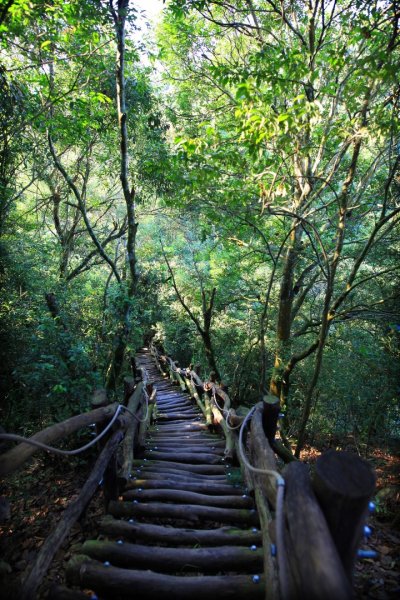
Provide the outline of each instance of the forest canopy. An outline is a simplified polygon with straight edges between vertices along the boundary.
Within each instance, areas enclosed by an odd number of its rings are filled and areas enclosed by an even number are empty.
[[[282,436],[298,455],[306,442],[320,436],[354,436],[358,445],[397,435],[399,419],[400,277],[399,1],[395,0],[234,0],[168,0],[150,38],[144,4],[133,0],[43,1],[0,0],[0,141],[1,419],[5,429],[27,433],[49,423],[86,410],[94,387],[103,386],[116,396],[136,350],[153,339],[183,366],[199,363],[207,377],[211,370],[227,386],[234,406],[252,406],[266,393],[278,396],[283,410]]]

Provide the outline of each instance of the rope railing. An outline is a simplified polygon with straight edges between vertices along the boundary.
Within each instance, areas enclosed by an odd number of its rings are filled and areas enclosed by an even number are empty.
[[[240,430],[235,442],[238,458],[245,475],[253,474],[250,480],[254,490],[261,523],[265,550],[265,571],[271,583],[275,576],[279,584],[269,597],[287,600],[293,597],[319,598],[325,596],[329,600],[348,600],[353,597],[351,580],[369,501],[374,488],[374,476],[370,466],[357,456],[342,452],[331,451],[318,458],[312,480],[307,465],[298,461],[293,462],[293,457],[283,452],[275,438],[277,403],[261,402],[250,410],[244,418],[236,416],[241,422],[233,424],[229,396],[213,382],[203,382],[192,369],[180,369],[171,358],[161,354],[152,344],[151,351],[161,371],[168,369],[172,380],[184,379],[192,396],[192,389],[200,389],[207,393],[204,403],[210,401],[214,415],[218,412],[222,419],[217,423],[222,426],[226,439]],[[269,525],[272,519],[270,507],[275,509],[275,545],[270,538]],[[275,453],[287,463],[284,477],[278,472]],[[269,545],[275,546],[274,559],[268,553]],[[249,429],[248,444],[243,438]]]
[[[97,489],[102,486],[105,505],[119,495],[120,488],[125,482],[117,470],[117,450],[122,449],[129,434],[129,454],[133,455],[135,435],[146,424],[150,417],[150,404],[155,401],[155,390],[149,396],[147,370],[140,368],[142,381],[131,382],[133,390],[128,399],[128,406],[118,403],[108,404],[105,390],[95,390],[92,401],[93,410],[73,417],[42,430],[30,438],[12,433],[0,433],[0,440],[20,442],[19,444],[1,455],[0,466],[0,476],[11,473],[23,464],[37,449],[54,454],[69,457],[78,455],[100,443],[98,458],[79,494],[68,506],[63,513],[57,526],[42,546],[31,571],[23,584],[21,596],[24,600],[32,600],[55,554],[67,536],[72,526],[79,518]],[[96,426],[97,430],[94,439],[80,447],[72,450],[65,450],[48,443],[63,438],[85,426]],[[137,425],[132,428],[133,422]]]

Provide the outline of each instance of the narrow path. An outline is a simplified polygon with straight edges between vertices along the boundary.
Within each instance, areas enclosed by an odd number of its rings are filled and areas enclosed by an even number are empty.
[[[94,591],[100,599],[124,600],[130,598],[137,600],[155,599],[164,596],[171,600],[209,600],[223,598],[235,600],[264,598],[263,553],[257,515],[252,498],[248,496],[241,483],[233,484],[228,474],[230,468],[224,464],[224,441],[219,435],[209,432],[202,415],[188,395],[160,375],[150,354],[144,351],[137,356],[137,363],[147,369],[150,379],[157,388],[157,404],[156,419],[149,431],[143,456],[135,461],[135,472],[119,500],[109,504],[109,513],[101,521],[99,539],[85,542],[79,554],[71,559],[67,572],[70,584]],[[80,592],[69,598],[80,598]]]

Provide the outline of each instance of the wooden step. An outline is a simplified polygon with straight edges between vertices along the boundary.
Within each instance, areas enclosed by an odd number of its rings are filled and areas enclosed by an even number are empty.
[[[219,483],[208,481],[203,482],[196,480],[184,480],[171,476],[168,480],[164,478],[160,480],[156,479],[143,479],[129,480],[124,490],[124,493],[131,489],[180,489],[200,493],[206,493],[210,495],[236,495],[240,496],[245,493],[242,489],[236,488],[229,484]]]
[[[138,469],[132,474],[131,481],[144,479],[145,480],[151,479],[158,480],[178,480],[182,482],[208,482],[216,484],[227,484],[228,482],[225,476],[190,473],[174,469],[151,468],[149,469]]]
[[[259,600],[263,599],[265,594],[264,576],[240,575],[212,576],[188,576],[182,577],[157,573],[158,572],[130,570],[106,565],[85,556],[77,555],[71,560],[68,566],[67,574],[70,584],[92,589],[102,598],[110,599],[115,597],[132,600],[132,595],[141,600],[158,600],[162,596],[175,600],[204,600],[207,596],[211,599],[226,600],[242,600],[246,599]]]
[[[195,529],[181,528],[150,524],[137,522],[134,518],[127,521],[116,519],[110,515],[106,515],[101,519],[100,526],[100,531],[106,534],[132,541],[140,540],[155,544],[159,543],[173,545],[202,545],[206,546],[237,545],[248,546],[255,545],[260,546],[262,542],[262,538],[261,533],[257,527],[252,527],[248,529],[244,530],[238,528],[225,526],[214,529]]]
[[[122,496],[125,501],[139,500],[140,502],[153,501],[171,502],[175,503],[192,504],[208,506],[240,508],[254,508],[254,503],[252,499],[245,494],[240,495],[211,495],[188,491],[180,490],[173,490],[165,488],[157,489],[151,489],[147,490],[142,488],[125,491]]]
[[[82,545],[81,553],[102,562],[107,560],[114,566],[118,567],[140,569],[149,569],[163,573],[185,573],[189,571],[200,571],[204,573],[213,573],[221,571],[230,571],[256,573],[262,571],[263,561],[263,553],[261,548],[255,545],[250,547],[238,546],[218,546],[198,548],[180,548],[148,546],[126,542],[121,540],[114,541],[89,540]]]
[[[167,462],[172,462],[189,464],[193,465],[196,464],[221,465],[221,456],[215,453],[197,452],[192,453],[186,452],[162,452],[155,450],[153,451],[148,451],[144,452],[143,457],[151,460]]]
[[[165,460],[161,461],[157,460],[150,460],[145,458],[141,460],[136,458],[133,462],[135,468],[155,467],[169,467],[175,469],[179,469],[195,473],[225,475],[227,467],[222,464],[196,464]]]
[[[114,516],[121,517],[139,517],[163,519],[176,519],[191,522],[215,521],[219,523],[255,525],[253,526],[258,526],[258,516],[255,509],[245,509],[219,508],[212,506],[205,506],[190,504],[167,504],[160,502],[146,502],[148,503],[134,502],[110,501],[108,507],[108,512]]]

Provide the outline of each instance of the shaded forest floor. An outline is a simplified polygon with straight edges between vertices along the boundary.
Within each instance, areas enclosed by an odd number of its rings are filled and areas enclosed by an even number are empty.
[[[26,470],[21,470],[1,486],[0,494],[8,497],[11,503],[11,517],[0,529],[0,586],[6,600],[18,600],[20,584],[30,571],[38,550],[57,523],[64,508],[77,496],[95,460],[94,454],[91,461],[76,458],[68,460],[46,456],[37,457]],[[368,459],[377,471],[377,511],[367,520],[373,534],[361,547],[378,551],[377,559],[364,559],[357,562],[355,574],[356,598],[382,600],[400,597],[400,455],[377,448],[371,450]],[[57,555],[42,586],[43,593],[39,597],[44,599],[50,583],[60,583],[64,574],[64,568],[71,554],[85,539],[96,535],[97,520],[103,513],[103,503],[101,494],[97,494],[90,504],[85,516],[73,529],[69,538]],[[318,456],[321,449],[314,446],[307,446],[302,459],[312,464]],[[347,451],[353,448],[343,447]]]

